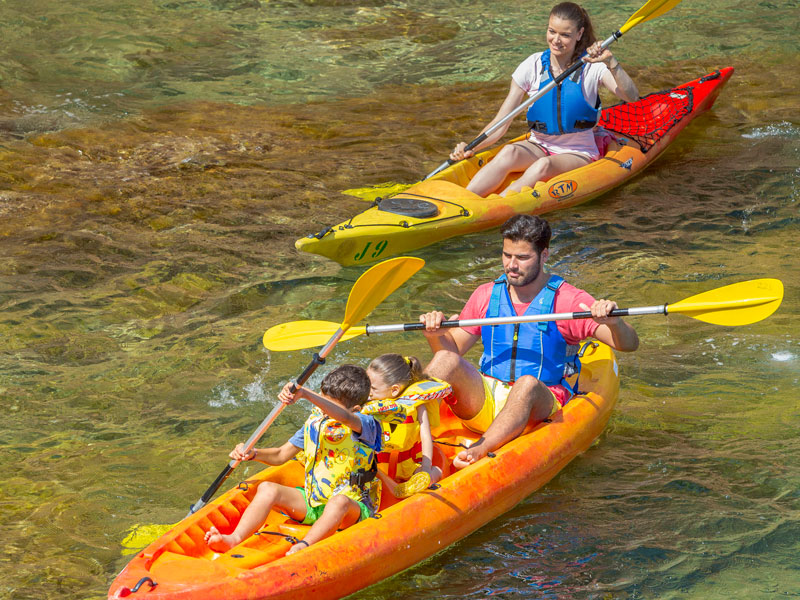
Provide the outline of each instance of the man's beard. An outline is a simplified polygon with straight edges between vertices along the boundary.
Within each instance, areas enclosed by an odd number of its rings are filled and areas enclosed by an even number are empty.
[[[535,266],[533,267],[531,272],[521,280],[514,281],[508,280],[509,284],[515,287],[522,287],[529,284],[536,279],[539,275],[541,271],[542,263],[541,255],[540,255]],[[506,271],[507,276],[509,271]]]

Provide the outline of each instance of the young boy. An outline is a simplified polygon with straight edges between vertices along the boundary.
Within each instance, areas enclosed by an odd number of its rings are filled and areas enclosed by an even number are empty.
[[[229,455],[234,460],[256,460],[271,465],[283,464],[303,450],[305,455],[305,488],[294,488],[271,482],[261,482],[255,496],[231,534],[223,535],[213,526],[205,535],[205,542],[216,552],[224,552],[251,536],[264,523],[272,507],[277,507],[294,519],[312,525],[304,539],[295,544],[288,550],[287,555],[295,553],[335,532],[374,514],[380,505],[380,482],[376,477],[375,453],[381,449],[381,427],[374,417],[355,412],[370,396],[370,381],[364,368],[353,365],[343,365],[330,372],[321,383],[322,396],[302,387],[293,394],[290,390],[292,384],[287,384],[278,396],[281,401],[289,405],[299,398],[306,398],[316,406],[302,428],[289,441],[277,448],[253,449],[245,455],[243,444],[239,444]]]

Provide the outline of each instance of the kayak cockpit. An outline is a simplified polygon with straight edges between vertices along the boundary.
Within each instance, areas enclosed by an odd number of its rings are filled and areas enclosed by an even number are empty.
[[[215,553],[204,541],[205,533],[213,526],[223,534],[231,533],[254,497],[259,483],[269,481],[293,487],[303,487],[303,463],[295,458],[278,467],[270,467],[243,481],[216,501],[190,517],[146,549],[139,555],[149,576],[162,585],[177,577],[182,581],[215,581],[225,577],[237,577],[250,570],[265,566],[284,557],[291,546],[304,538],[310,526],[299,523],[281,512],[272,509],[264,523],[256,533],[224,553]],[[442,406],[442,422],[435,432],[434,465],[442,469],[443,480],[453,472],[452,461],[456,453],[478,436],[463,428],[447,407]],[[383,486],[381,504],[377,518],[386,510],[398,504],[412,501],[414,497],[397,499]]]

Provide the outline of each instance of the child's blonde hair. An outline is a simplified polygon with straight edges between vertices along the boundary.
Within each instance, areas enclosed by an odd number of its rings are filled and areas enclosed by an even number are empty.
[[[386,384],[390,386],[398,384],[404,388],[424,378],[424,376],[420,360],[413,356],[404,356],[394,353],[387,353],[377,357],[369,364],[368,368],[380,374]]]

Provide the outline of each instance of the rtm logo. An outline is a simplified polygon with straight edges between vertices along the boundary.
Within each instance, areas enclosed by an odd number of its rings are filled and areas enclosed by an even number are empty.
[[[569,198],[577,191],[578,185],[576,181],[572,180],[562,180],[550,186],[548,192],[551,197],[561,200]]]

